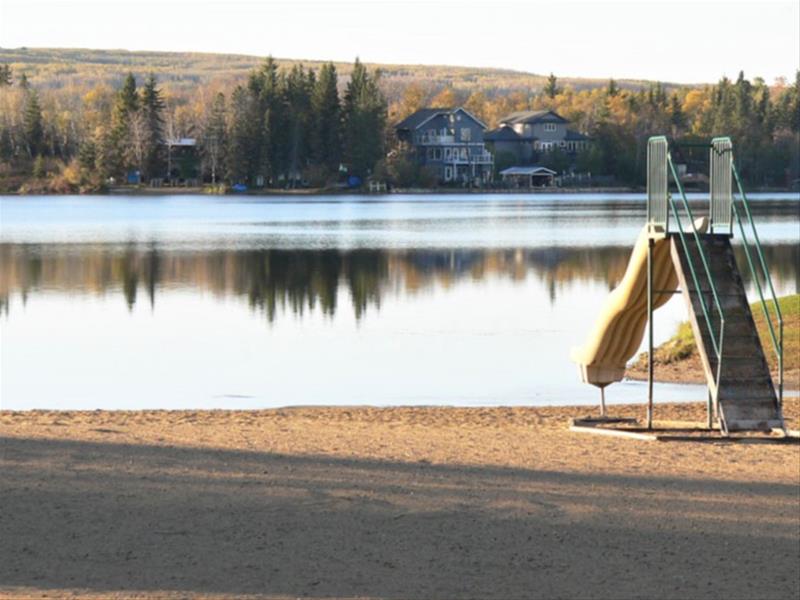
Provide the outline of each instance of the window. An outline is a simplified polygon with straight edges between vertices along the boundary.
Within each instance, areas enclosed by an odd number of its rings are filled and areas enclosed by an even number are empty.
[[[545,123],[544,126],[544,131],[550,132],[554,132],[558,129],[555,123]]]
[[[460,133],[461,137],[461,141],[466,142],[470,142],[471,140],[471,129],[467,127],[463,127],[465,128],[461,128],[461,132]]]

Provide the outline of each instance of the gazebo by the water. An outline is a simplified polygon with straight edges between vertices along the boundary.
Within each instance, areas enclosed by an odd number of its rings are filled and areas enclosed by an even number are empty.
[[[500,174],[503,182],[509,184],[513,187],[522,188],[552,186],[557,172],[542,166],[533,165],[529,166],[518,166],[510,167],[501,171]]]

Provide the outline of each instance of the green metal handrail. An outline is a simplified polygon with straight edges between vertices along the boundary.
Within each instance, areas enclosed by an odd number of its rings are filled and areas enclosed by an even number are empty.
[[[741,180],[733,160],[731,163],[732,171],[746,215],[752,230],[756,250],[763,276],[769,287],[775,309],[780,334],[776,337],[771,315],[769,311],[763,293],[759,275],[755,268],[744,226],[735,202],[731,205],[741,233],[745,254],[758,294],[778,363],[779,378],[778,387],[778,405],[782,409],[783,402],[784,372],[783,358],[784,335],[784,323],[778,300],[766,262],[747,198],[742,185]]]
[[[714,330],[708,307],[692,260],[677,208],[671,194],[668,195],[669,204],[676,222],[678,234],[686,256],[693,282],[695,286],[714,351],[717,358],[717,366],[713,393],[714,403],[718,410],[718,396],[721,377],[723,357],[725,321],[724,313],[709,265],[708,260],[702,247],[701,242],[686,195],[671,158],[671,154],[667,153],[667,160],[671,173],[681,197],[683,205],[689,219],[694,239],[719,316],[719,339],[717,340],[714,334]]]

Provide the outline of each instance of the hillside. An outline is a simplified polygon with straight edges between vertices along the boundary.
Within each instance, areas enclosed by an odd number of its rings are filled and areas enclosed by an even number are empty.
[[[264,57],[228,54],[156,52],[113,50],[39,48],[0,49],[0,63],[10,64],[15,73],[25,73],[32,84],[41,89],[69,87],[74,84],[83,87],[106,83],[117,88],[129,70],[140,79],[150,72],[155,73],[161,82],[177,91],[194,87],[199,83],[243,81],[251,69],[260,64]],[[398,99],[407,85],[417,83],[436,92],[447,87],[467,93],[480,90],[489,96],[504,95],[518,91],[530,92],[542,89],[548,74],[535,74],[502,69],[428,65],[397,65],[367,64],[371,68],[381,68],[384,91],[390,102]],[[559,85],[570,86],[577,90],[601,87],[607,85],[607,80],[559,77]],[[277,58],[279,66],[289,66],[301,62],[306,66],[316,67],[324,62]],[[619,80],[618,87],[625,89],[639,89],[651,82],[634,80]],[[352,68],[352,63],[335,63],[338,71],[346,79]],[[668,83],[667,89],[679,87]]]

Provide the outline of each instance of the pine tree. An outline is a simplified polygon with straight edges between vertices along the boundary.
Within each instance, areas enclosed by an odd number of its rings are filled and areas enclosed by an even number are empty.
[[[669,117],[672,128],[672,133],[673,137],[677,137],[686,125],[685,120],[685,116],[683,112],[680,100],[677,94],[672,94],[670,101]]]
[[[345,93],[343,110],[344,126],[345,156],[352,174],[363,177],[369,174],[378,160],[383,157],[384,133],[386,122],[387,104],[378,86],[379,72],[372,76],[357,58]]]
[[[287,176],[290,161],[289,154],[290,145],[289,134],[289,109],[286,96],[286,78],[278,72],[277,65],[273,58],[269,55],[261,69],[261,90],[258,100],[258,109],[262,118],[260,128],[256,133],[258,137],[257,142],[261,149],[261,156],[258,171],[275,184],[280,176]]]
[[[97,160],[97,147],[93,139],[87,139],[80,145],[78,153],[78,160],[81,167],[82,168],[88,171],[93,171]]]
[[[24,138],[28,149],[28,153],[31,158],[38,156],[43,152],[43,142],[44,134],[41,108],[38,100],[38,96],[35,90],[29,90],[27,94],[27,99],[23,121]]]
[[[0,87],[11,86],[13,82],[12,71],[10,65],[0,65]]]
[[[154,75],[150,74],[143,88],[141,100],[141,112],[145,126],[144,171],[147,178],[157,177],[164,173],[163,158],[163,149],[164,137],[163,132],[164,124],[163,113],[165,106]]]
[[[544,92],[549,98],[553,99],[560,91],[557,85],[557,77],[551,72],[548,78],[547,83],[544,88]]]
[[[132,146],[130,137],[131,121],[139,107],[139,96],[133,74],[129,73],[124,81],[123,85],[117,95],[112,113],[110,134],[103,155],[103,162],[109,176],[123,175],[132,161]]]
[[[311,107],[311,99],[312,79],[306,75],[302,65],[295,65],[286,78],[286,104],[288,109],[289,159],[289,172],[292,182],[296,179],[299,172],[308,164],[310,143]]]
[[[6,162],[6,163],[11,161],[14,155],[14,149],[10,132],[8,127],[3,127],[0,130],[0,161]]]
[[[251,152],[252,137],[251,132],[251,125],[248,118],[250,111],[250,97],[247,91],[241,86],[237,86],[231,97],[231,110],[230,129],[228,135],[229,143],[227,157],[227,177],[231,183],[243,183],[248,182],[248,168]]]
[[[315,139],[314,143],[315,157],[318,162],[332,171],[336,170],[341,162],[341,107],[338,92],[338,81],[336,69],[332,62],[322,66],[313,91],[312,100]]]

